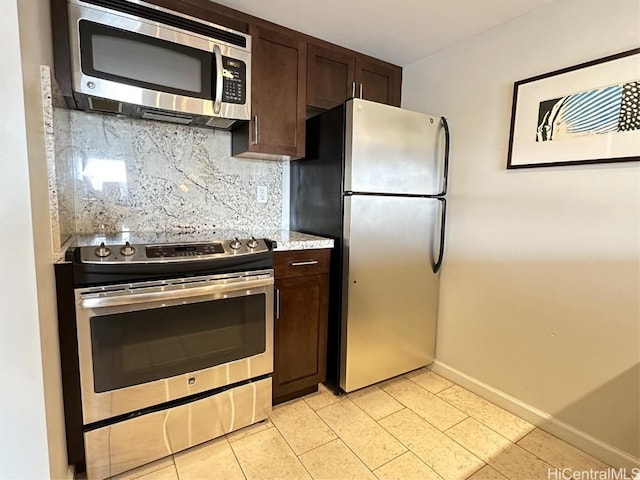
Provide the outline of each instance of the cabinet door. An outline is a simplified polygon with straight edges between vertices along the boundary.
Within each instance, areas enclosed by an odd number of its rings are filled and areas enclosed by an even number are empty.
[[[244,138],[233,138],[233,156],[274,159],[278,158],[285,159],[304,157],[305,137],[306,84],[306,42],[300,37],[283,32],[252,25],[250,31],[252,38],[252,118],[248,125],[233,134]]]
[[[362,57],[358,57],[356,61],[356,69],[355,78],[359,88],[363,88],[361,98],[377,102],[399,107],[401,99],[401,91],[402,71],[400,67],[396,67],[385,63]],[[360,92],[356,92],[356,96],[360,96]]]
[[[341,104],[354,95],[355,77],[355,57],[347,51],[336,48],[327,48],[310,42],[308,46],[307,89],[307,106],[323,109],[329,109]]]
[[[276,279],[276,313],[274,339],[274,355],[273,398],[275,403],[289,400],[305,389],[317,388],[317,384],[325,380],[326,370],[326,351],[328,300],[328,275],[322,274]]]

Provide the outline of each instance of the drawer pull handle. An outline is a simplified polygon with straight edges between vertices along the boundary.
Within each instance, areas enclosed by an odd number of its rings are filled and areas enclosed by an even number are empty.
[[[319,263],[318,260],[308,260],[310,261],[292,262],[291,262],[290,266],[301,266],[314,265]]]

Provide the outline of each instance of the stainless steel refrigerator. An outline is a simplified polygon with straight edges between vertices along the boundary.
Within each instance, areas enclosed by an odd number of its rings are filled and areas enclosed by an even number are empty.
[[[336,241],[331,261],[327,370],[327,383],[337,389],[350,392],[432,363],[434,358],[440,268],[444,249],[449,138],[446,119],[359,99],[352,99],[342,105],[307,120],[306,157],[290,165],[291,229],[332,238]]]

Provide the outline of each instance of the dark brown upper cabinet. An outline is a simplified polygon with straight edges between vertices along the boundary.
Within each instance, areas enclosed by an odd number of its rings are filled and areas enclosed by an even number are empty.
[[[399,107],[401,102],[401,93],[402,69],[384,62],[360,56],[356,59],[355,78],[357,89],[356,96],[364,99]]]
[[[355,93],[355,77],[356,59],[350,52],[338,47],[326,47],[308,42],[307,93],[307,106],[322,109],[330,109],[353,97]]]
[[[359,54],[346,49],[323,42],[319,43],[310,40],[308,44],[307,91],[307,105],[311,113],[318,109],[330,109],[350,98],[356,97],[400,107],[402,69],[394,65]]]
[[[241,126],[233,132],[232,155],[238,157],[259,158],[277,160],[289,160],[303,157],[305,144],[306,67],[307,63],[306,41],[298,35],[294,35],[283,29],[252,25],[249,30],[252,38],[252,117],[249,123]]]

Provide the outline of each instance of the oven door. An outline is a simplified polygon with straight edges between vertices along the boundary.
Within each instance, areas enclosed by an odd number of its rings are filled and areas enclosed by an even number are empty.
[[[222,387],[237,385],[273,372],[273,270],[258,271],[79,289],[75,290],[77,329],[83,415],[85,425]]]

